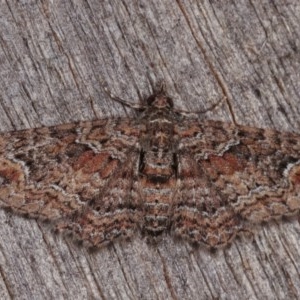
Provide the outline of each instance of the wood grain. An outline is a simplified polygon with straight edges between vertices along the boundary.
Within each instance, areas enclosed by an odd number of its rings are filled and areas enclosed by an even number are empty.
[[[88,0],[35,1],[26,0],[0,2],[0,127],[2,131],[60,124],[75,121],[116,116],[135,115],[132,111],[111,100],[104,91],[101,82],[105,81],[113,92],[123,98],[136,102],[150,94],[160,79],[165,81],[169,92],[178,108],[191,111],[200,111],[208,108],[225,96],[227,100],[219,107],[199,116],[204,119],[233,120],[240,124],[289,131],[300,132],[299,112],[300,94],[300,5],[298,1],[169,1],[104,1]],[[121,242],[93,253],[73,243],[69,238],[55,235],[43,224],[0,211],[0,299],[296,299],[300,297],[299,263],[300,259],[299,220],[279,221],[266,225],[252,236],[235,241],[230,248],[211,253],[202,248],[196,249],[185,243],[166,236],[158,246],[150,245],[140,236],[129,243]]]

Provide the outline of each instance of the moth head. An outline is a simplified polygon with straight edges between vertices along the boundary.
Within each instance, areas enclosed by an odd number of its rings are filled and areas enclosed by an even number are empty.
[[[148,107],[149,106],[154,107],[158,109],[168,109],[173,108],[174,105],[172,99],[169,97],[164,93],[157,93],[159,94],[154,94],[150,96],[147,100]]]

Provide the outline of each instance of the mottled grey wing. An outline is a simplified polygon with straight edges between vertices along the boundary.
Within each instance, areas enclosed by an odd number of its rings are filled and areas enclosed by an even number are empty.
[[[58,229],[70,229],[75,232],[79,238],[86,239],[92,244],[101,244],[99,237],[92,238],[95,229],[99,230],[105,240],[115,236],[115,229],[121,226],[120,222],[121,218],[128,232],[136,226],[132,217],[132,211],[138,207],[129,201],[133,182],[133,177],[131,173],[138,158],[138,153],[136,147],[139,135],[139,128],[129,120],[123,119],[103,120],[21,131],[5,133],[0,135],[0,206],[10,208],[15,212],[33,217],[57,222]],[[89,226],[91,233],[87,234]],[[118,187],[121,192],[117,191]]]
[[[178,172],[180,183],[173,216],[173,228],[176,234],[197,243],[202,243],[210,247],[217,247],[226,245],[239,233],[249,228],[249,224],[256,224],[274,218],[297,213],[300,208],[300,135],[235,125],[221,122],[207,121],[203,123],[185,121],[176,127],[175,133],[179,135]]]

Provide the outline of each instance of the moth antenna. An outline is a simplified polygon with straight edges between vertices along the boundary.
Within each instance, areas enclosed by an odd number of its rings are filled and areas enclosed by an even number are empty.
[[[126,106],[136,110],[141,110],[146,109],[146,106],[144,105],[137,104],[127,100],[121,98],[112,93],[110,89],[109,90],[108,85],[106,82],[102,81],[101,84],[105,92],[111,99],[120,103]]]

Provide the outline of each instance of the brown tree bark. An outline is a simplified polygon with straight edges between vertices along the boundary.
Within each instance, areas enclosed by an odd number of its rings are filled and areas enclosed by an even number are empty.
[[[200,118],[233,121],[245,125],[289,131],[300,132],[299,112],[300,102],[300,4],[298,0],[284,1],[181,1],[164,0],[160,1],[105,1],[89,0],[33,1],[0,1],[0,127],[2,132],[6,131],[117,116],[134,116],[134,112],[111,100],[103,90],[101,82],[105,81],[116,95],[132,101],[138,101],[151,94],[153,88],[160,80],[164,80],[177,108],[192,111],[207,109],[223,97],[227,98],[223,105],[200,116]],[[130,242],[116,242],[111,246],[92,252],[75,244],[67,237],[56,236],[47,226],[36,221],[25,219],[8,212],[0,211],[0,299],[300,299],[300,226],[298,220],[275,221],[259,228],[252,237],[235,240],[230,248],[218,250],[214,254],[203,248],[194,248],[185,241],[176,241],[170,236],[165,236],[157,246],[150,245],[138,235]]]

